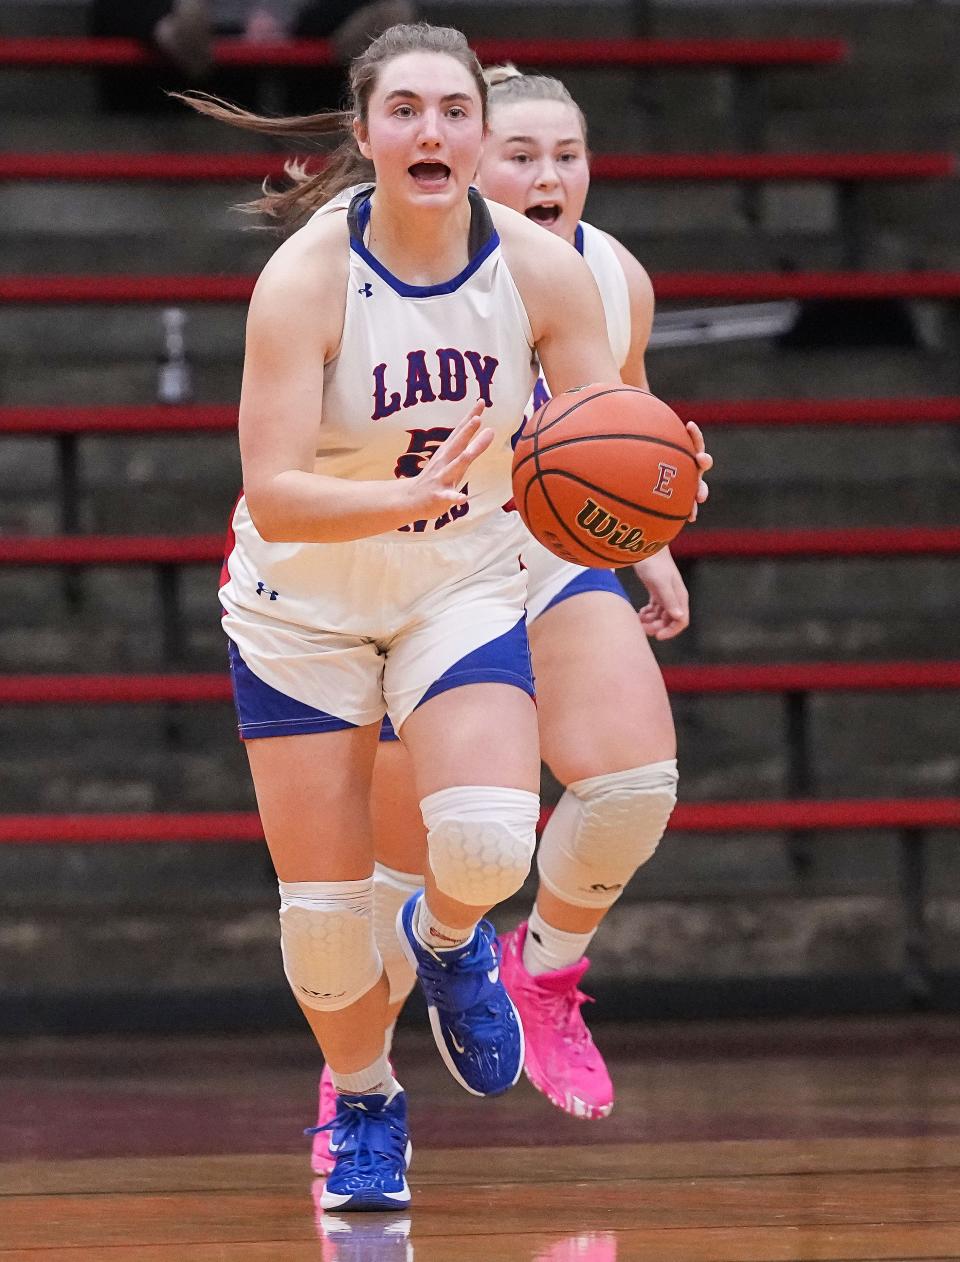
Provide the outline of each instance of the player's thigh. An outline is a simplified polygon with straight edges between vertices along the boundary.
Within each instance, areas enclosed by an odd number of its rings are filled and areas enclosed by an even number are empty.
[[[558,780],[565,783],[676,757],[674,725],[663,678],[647,638],[631,605],[613,592],[585,592],[554,605],[530,625],[529,632],[537,690],[542,756]]]
[[[402,741],[395,740],[380,740],[374,767],[371,800],[375,857],[381,863],[400,872],[424,873],[426,864],[426,833],[420,810],[412,759]]]
[[[506,684],[483,682],[454,688],[434,696],[414,710],[403,724],[401,734],[413,760],[417,794],[420,799],[443,789],[461,785],[478,785],[520,789],[535,793],[539,791],[540,763],[536,706],[524,689]]]
[[[252,739],[245,742],[267,843],[279,878],[288,881],[341,881],[362,879],[371,873],[373,857],[370,817],[370,785],[379,729],[377,725],[293,736]]]

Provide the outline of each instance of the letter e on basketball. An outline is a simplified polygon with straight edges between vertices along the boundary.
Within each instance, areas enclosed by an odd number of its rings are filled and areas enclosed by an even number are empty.
[[[665,498],[672,498],[673,490],[670,484],[678,473],[677,467],[661,461],[658,466],[658,476],[652,492]]]

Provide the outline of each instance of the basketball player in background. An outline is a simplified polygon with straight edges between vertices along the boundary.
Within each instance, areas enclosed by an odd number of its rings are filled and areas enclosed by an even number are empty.
[[[395,1209],[409,1204],[407,1106],[384,1052],[389,987],[374,934],[370,782],[384,714],[403,738],[426,832],[425,886],[404,900],[398,921],[404,953],[421,978],[437,1048],[452,1075],[474,1095],[494,1095],[514,1085],[523,1064],[523,1032],[500,976],[499,951],[485,912],[519,889],[530,867],[539,808],[539,745],[527,640],[518,515],[502,511],[510,495],[511,440],[540,366],[552,391],[618,377],[596,283],[578,252],[511,209],[487,202],[471,189],[485,129],[487,89],[479,65],[459,31],[422,25],[391,27],[351,64],[353,108],[348,114],[267,119],[205,97],[188,99],[202,113],[256,132],[313,137],[348,127],[345,144],[324,171],[313,176],[293,165],[291,189],[267,192],[256,205],[286,225],[304,224],[272,255],[257,283],[249,311],[240,416],[244,493],[235,509],[221,592],[237,708],[269,849],[279,878],[284,971],[327,1060],[338,1100],[330,1131],[335,1163],[321,1198],[325,1210]]]
[[[612,571],[584,568],[557,558],[524,530],[523,560],[528,572],[527,619],[536,681],[542,756],[565,790],[543,833],[538,854],[539,888],[530,918],[504,937],[502,974],[524,1025],[526,1075],[556,1106],[581,1119],[607,1116],[615,1100],[609,1073],[582,1017],[579,983],[588,966],[586,952],[595,931],[637,869],[653,855],[675,805],[677,780],[675,733],[666,689],[648,638],[668,640],[688,626],[687,591],[667,548],[634,567],[649,596],[638,618],[618,577]],[[653,319],[654,293],[644,268],[617,240],[580,220],[589,185],[586,125],[582,113],[561,81],[506,66],[488,71],[490,122],[476,181],[485,196],[512,208],[576,248],[593,272],[602,296],[606,329],[624,383],[648,389],[644,357]],[[385,1047],[390,1048],[394,1022],[415,979],[392,930],[397,910],[423,881],[425,837],[411,782],[410,755],[386,724],[374,774],[373,814],[377,863],[374,880],[374,918],[391,992]],[[325,1131],[315,1137],[311,1164],[318,1175],[329,1168]],[[332,1113],[332,1086],[326,1072],[320,1083],[320,1120]],[[551,396],[541,375],[527,409],[528,416]],[[712,465],[697,427],[689,428],[704,472]],[[538,270],[547,269],[546,234],[531,246]]]

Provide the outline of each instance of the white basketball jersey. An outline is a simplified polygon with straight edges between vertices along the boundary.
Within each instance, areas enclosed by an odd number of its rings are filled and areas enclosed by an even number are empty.
[[[470,502],[435,520],[417,522],[393,535],[398,539],[461,533],[500,507],[510,497],[511,439],[530,393],[536,371],[531,328],[519,293],[501,253],[500,242],[484,199],[471,189],[470,261],[460,274],[441,284],[414,287],[393,276],[363,243],[373,187],[350,188],[318,213],[347,213],[350,227],[350,259],[343,336],[336,358],[326,366],[316,471],[349,479],[386,479],[416,476],[434,451],[479,398],[486,403],[482,422],[497,434],[491,447],[469,467],[467,486]]]
[[[598,285],[604,308],[609,342],[618,367],[622,367],[629,353],[632,331],[629,290],[623,268],[607,237],[599,230],[587,223],[581,221],[576,228],[575,245],[590,268]],[[542,374],[538,376],[524,416],[526,420],[552,396]]]

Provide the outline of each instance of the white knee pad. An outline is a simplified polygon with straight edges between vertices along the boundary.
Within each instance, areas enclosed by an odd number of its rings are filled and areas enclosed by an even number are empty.
[[[390,988],[389,1000],[391,1004],[403,1001],[411,990],[416,980],[416,974],[401,947],[396,927],[397,914],[408,898],[424,885],[423,875],[401,872],[376,863],[373,882],[373,912],[374,934]]]
[[[589,778],[571,783],[553,812],[542,837],[538,857],[539,876],[545,887],[564,902],[584,908],[610,907],[638,868],[651,858],[665,830],[676,801],[677,763],[672,759],[624,771]]]
[[[383,972],[383,965],[374,939],[373,922],[373,881],[372,877],[357,881],[335,882],[279,882],[281,947],[285,974],[296,997],[305,1007],[320,1011],[335,1011],[345,1008],[371,989]]]
[[[528,874],[535,845],[535,832],[539,814],[539,796],[519,789],[485,786],[458,786],[431,794],[419,803],[427,830],[429,862],[439,890],[459,902],[473,906],[493,906],[517,891]]]

